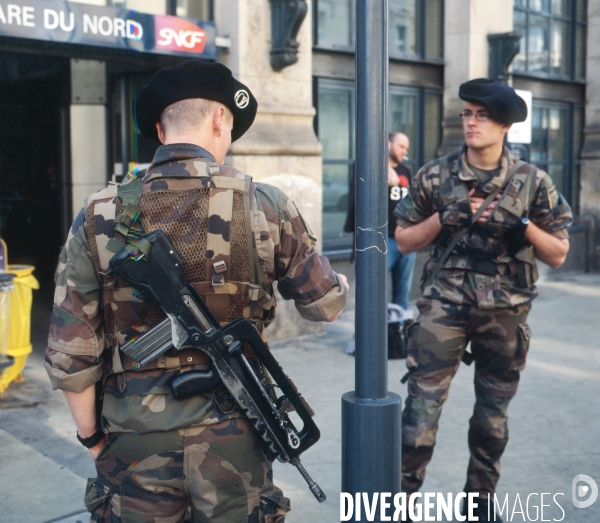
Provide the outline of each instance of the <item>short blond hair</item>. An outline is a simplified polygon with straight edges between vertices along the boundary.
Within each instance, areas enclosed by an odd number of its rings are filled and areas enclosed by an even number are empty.
[[[178,131],[189,129],[196,129],[201,126],[202,122],[220,106],[224,106],[227,119],[233,119],[233,115],[229,109],[222,104],[216,101],[198,98],[191,98],[178,101],[166,107],[161,114],[160,118],[160,122],[166,134],[167,130],[175,129]]]

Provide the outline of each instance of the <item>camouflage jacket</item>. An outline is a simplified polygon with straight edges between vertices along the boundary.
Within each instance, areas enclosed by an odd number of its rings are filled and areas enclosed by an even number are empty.
[[[430,257],[424,268],[421,283],[423,296],[453,303],[469,305],[484,309],[505,308],[531,302],[538,294],[534,284],[537,276],[533,247],[527,243],[515,250],[510,247],[512,227],[523,217],[527,217],[540,228],[558,238],[568,238],[567,228],[572,222],[572,214],[568,205],[557,191],[547,173],[526,164],[511,179],[510,183],[505,184],[507,175],[516,162],[506,147],[501,160],[500,172],[480,188],[478,178],[468,166],[465,145],[461,150],[442,159],[435,160],[425,165],[412,180],[408,197],[401,200],[395,211],[398,225],[405,228],[420,222],[437,212],[443,211],[444,228],[432,246]],[[472,214],[468,194],[469,189],[473,188],[484,198],[498,185],[503,187],[497,208],[484,225],[476,223],[455,247],[441,268],[434,274],[437,263],[444,249],[464,226],[471,223]],[[440,185],[440,170],[445,164],[449,170],[442,178],[444,182]]]
[[[60,256],[56,274],[56,289],[45,363],[53,388],[79,392],[102,379],[104,387],[103,425],[108,432],[126,431],[145,432],[214,423],[238,414],[224,414],[214,407],[211,398],[204,395],[176,401],[171,398],[169,384],[174,371],[180,367],[179,358],[164,357],[151,369],[130,370],[118,347],[156,322],[158,318],[148,313],[148,305],[133,295],[131,291],[103,274],[113,253],[106,248],[108,239],[115,236],[114,221],[120,206],[116,186],[109,186],[88,198],[74,223]],[[167,232],[183,227],[177,234],[183,238],[191,238],[185,246],[183,274],[186,279],[186,257],[196,256],[194,266],[208,267],[207,258],[213,255],[208,246],[218,245],[223,221],[218,214],[205,218],[204,250],[195,248],[197,228],[193,228],[179,201],[181,193],[194,195],[194,190],[209,190],[208,208],[229,189],[236,188],[245,201],[247,212],[242,212],[242,239],[247,243],[255,274],[251,277],[272,301],[274,281],[278,281],[278,290],[284,299],[293,299],[300,314],[307,319],[317,321],[329,319],[342,308],[345,302],[345,289],[340,287],[327,259],[316,252],[314,236],[295,206],[278,188],[256,182],[233,168],[214,164],[200,147],[185,144],[161,146],[143,180],[142,197],[151,198],[145,220],[143,209],[140,219],[147,233],[161,227]],[[189,368],[206,369],[207,362],[191,358]],[[240,281],[220,286],[234,295]],[[238,311],[240,316],[252,316],[248,301]],[[107,328],[107,317],[117,328]]]

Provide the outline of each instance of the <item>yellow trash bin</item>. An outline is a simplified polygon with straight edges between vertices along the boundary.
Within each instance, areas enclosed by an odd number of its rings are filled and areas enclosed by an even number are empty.
[[[10,292],[15,288],[12,282],[14,275],[0,271],[0,372],[14,363],[14,359],[12,356],[8,356],[9,324],[10,300]]]
[[[15,380],[18,382],[23,380],[21,373],[24,368],[28,356],[33,349],[30,341],[31,321],[32,289],[39,289],[39,283],[32,274],[34,267],[26,265],[9,265],[6,272],[15,275],[13,282],[14,288],[10,293],[10,306],[8,336],[8,346],[7,355],[14,357],[14,364],[4,369],[0,375],[0,396],[4,392],[10,383]]]

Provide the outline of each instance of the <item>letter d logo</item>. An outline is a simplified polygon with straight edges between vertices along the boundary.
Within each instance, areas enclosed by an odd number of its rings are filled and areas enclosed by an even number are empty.
[[[572,488],[572,501],[576,508],[586,508],[592,505],[596,500],[598,496],[598,485],[591,477],[584,474],[580,474],[573,477]],[[591,489],[591,493],[587,499],[583,501],[579,500],[585,497]],[[588,485],[577,485],[581,482],[585,482]]]

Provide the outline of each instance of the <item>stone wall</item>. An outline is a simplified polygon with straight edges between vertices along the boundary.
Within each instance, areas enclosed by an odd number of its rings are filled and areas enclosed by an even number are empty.
[[[462,112],[463,102],[457,97],[460,84],[470,79],[488,76],[489,52],[487,34],[510,32],[513,27],[513,17],[512,0],[496,0],[492,2],[485,0],[445,0],[444,31],[445,82],[443,100],[443,135],[439,153],[446,154],[461,146],[463,142],[462,123],[458,115]]]
[[[297,39],[299,43],[298,62],[278,72],[273,71],[270,64],[271,26],[270,2],[266,0],[219,0],[215,5],[215,21],[219,36],[230,38],[231,48],[219,56],[219,61],[231,68],[235,76],[249,87],[258,100],[258,112],[254,124],[244,137],[232,145],[226,162],[252,176],[255,181],[269,183],[282,189],[297,205],[317,236],[321,237],[322,177],[321,146],[313,130],[314,111],[312,96],[312,3],[308,0],[309,11],[302,23]],[[322,330],[322,325],[304,321],[299,316],[292,302],[286,302],[278,296],[278,317],[269,329],[269,339],[279,339]]]

